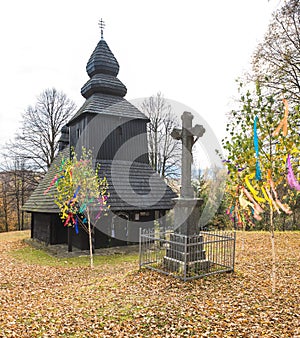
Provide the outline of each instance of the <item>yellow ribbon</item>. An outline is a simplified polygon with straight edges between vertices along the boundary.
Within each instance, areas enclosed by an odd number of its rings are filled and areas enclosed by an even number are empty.
[[[245,182],[247,186],[254,198],[258,203],[264,203],[265,201],[265,199],[261,197],[258,196],[258,193],[251,184],[249,180],[250,179],[254,178],[254,175],[256,174],[250,174],[252,175],[247,175],[245,178]]]
[[[269,204],[271,209],[273,209],[272,202],[272,201],[269,197],[264,187],[261,188],[261,189],[265,199]]]
[[[260,215],[260,213],[263,213],[263,210],[259,204],[258,204],[247,190],[247,189],[243,187],[243,191],[248,199],[252,202],[254,206],[253,211],[254,209],[254,218],[258,220],[260,220],[262,219]]]

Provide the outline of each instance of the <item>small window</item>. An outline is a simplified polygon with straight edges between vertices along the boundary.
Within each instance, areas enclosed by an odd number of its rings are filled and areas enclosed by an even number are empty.
[[[123,131],[121,126],[119,126],[118,128],[117,126],[117,131],[116,131],[118,136],[120,136],[121,137],[123,133]]]
[[[76,137],[78,140],[81,134],[81,130],[82,129],[78,128],[76,130]]]
[[[145,216],[143,217],[148,216],[150,215],[150,212],[142,211],[144,212],[140,212],[140,216]]]

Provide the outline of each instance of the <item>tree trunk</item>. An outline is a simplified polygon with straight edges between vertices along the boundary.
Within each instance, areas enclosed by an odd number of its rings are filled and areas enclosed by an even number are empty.
[[[273,220],[273,210],[274,209],[270,208],[270,233],[271,237],[272,255],[272,260],[271,277],[272,291],[273,295],[275,293],[276,285],[276,262],[275,243],[274,225]]]
[[[154,139],[154,169],[157,173],[158,171],[158,134],[157,136],[158,132],[158,129],[157,122],[155,122]]]
[[[89,208],[87,208],[88,227],[89,243],[90,260],[90,267],[92,268],[94,267],[93,260],[93,253],[92,236],[92,232],[91,228],[90,217]]]
[[[68,232],[67,230],[68,240],[68,252],[72,252],[72,234],[71,229],[68,225]]]
[[[284,214],[283,217],[282,230],[283,231],[287,230],[286,229],[285,225],[286,223],[286,214]]]

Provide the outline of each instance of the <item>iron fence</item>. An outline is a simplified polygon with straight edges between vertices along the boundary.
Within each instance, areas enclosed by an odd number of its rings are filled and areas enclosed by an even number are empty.
[[[153,230],[140,230],[139,243],[139,264],[140,268],[145,267],[181,279],[185,281],[203,277],[208,275],[234,271],[234,267],[236,235],[234,231],[201,231],[198,235],[192,236],[187,236],[174,232],[157,232]]]

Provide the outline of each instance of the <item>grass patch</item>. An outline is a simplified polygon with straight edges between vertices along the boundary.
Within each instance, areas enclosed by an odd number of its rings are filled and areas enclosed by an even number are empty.
[[[58,258],[51,256],[47,253],[40,249],[36,249],[29,246],[22,247],[23,248],[11,251],[10,254],[14,258],[27,264],[45,266],[82,266],[82,267],[90,265],[90,256],[85,256],[66,258]],[[94,255],[94,266],[107,264],[114,265],[120,264],[124,262],[138,262],[138,254],[131,254],[125,255],[117,254],[115,255],[108,255],[102,256]]]
[[[14,231],[4,232],[0,233],[0,240],[3,241],[13,241],[21,239],[29,238],[30,236],[30,230],[25,230],[23,231]]]

